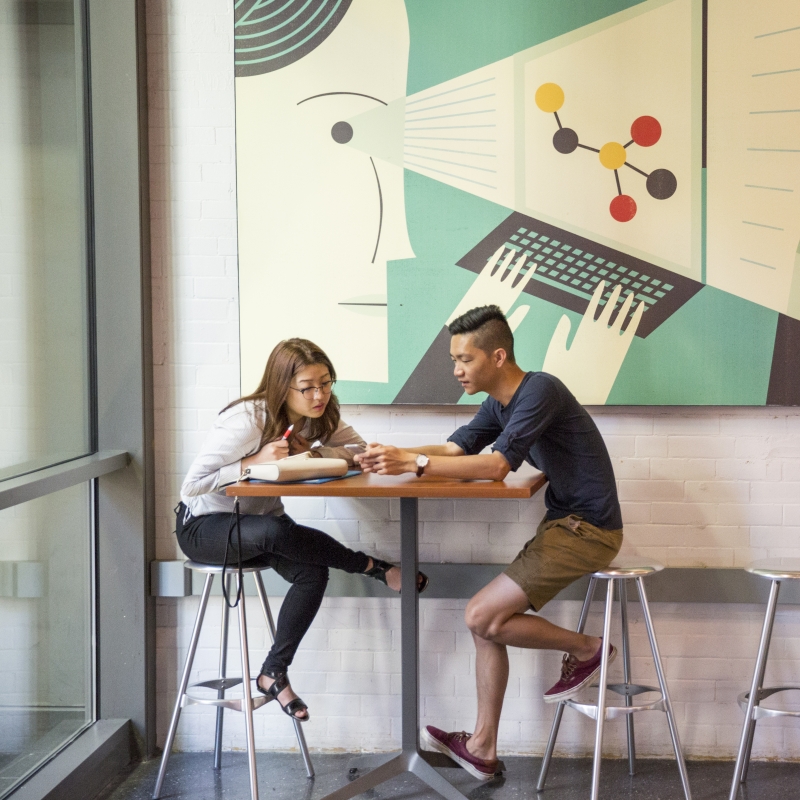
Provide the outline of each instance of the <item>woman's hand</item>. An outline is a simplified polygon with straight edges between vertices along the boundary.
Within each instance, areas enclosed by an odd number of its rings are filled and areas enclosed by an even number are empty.
[[[241,460],[243,470],[252,465],[265,463],[278,460],[289,456],[289,442],[282,438],[275,441],[267,443],[256,453]]]
[[[305,452],[311,452],[311,443],[299,433],[294,433],[289,440],[289,449],[291,455],[296,455]]]

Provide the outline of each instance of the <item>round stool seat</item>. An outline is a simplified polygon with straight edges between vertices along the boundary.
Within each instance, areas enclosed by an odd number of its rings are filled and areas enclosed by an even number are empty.
[[[800,579],[800,559],[796,558],[775,558],[756,561],[746,568],[747,571],[758,576],[773,580],[783,580]]]
[[[639,556],[623,556],[617,558],[607,567],[594,573],[592,577],[601,579],[626,578],[632,578],[643,577],[660,571],[664,569],[663,565],[650,559]]]
[[[221,574],[223,570],[223,565],[214,565],[197,562],[187,559],[184,563],[184,567],[201,573],[212,574]],[[263,571],[268,568],[266,565],[243,562],[242,567],[242,572],[246,573]],[[228,563],[227,569],[231,574],[238,571],[238,565],[236,562]]]

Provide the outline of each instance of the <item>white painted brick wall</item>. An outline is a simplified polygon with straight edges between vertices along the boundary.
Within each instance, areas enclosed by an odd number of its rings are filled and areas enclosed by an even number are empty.
[[[217,411],[239,393],[231,4],[225,0],[147,0],[151,165],[157,492],[157,557],[178,558],[171,511],[183,476]],[[800,412],[789,409],[601,409],[593,410],[614,462],[626,526],[624,552],[650,556],[672,566],[735,567],[765,556],[800,555]],[[389,750],[399,746],[399,604],[397,600],[327,598],[293,665],[292,681],[312,707],[306,733],[312,749]],[[732,756],[742,718],[734,699],[749,683],[763,609],[738,605],[654,605],[655,623],[686,751],[693,756]],[[505,563],[514,556],[544,512],[541,496],[528,501],[422,501],[420,555],[426,561]],[[422,600],[422,721],[447,728],[470,729],[474,722],[474,648],[463,622],[464,601]],[[508,699],[501,729],[501,749],[506,753],[541,753],[553,714],[540,695],[557,678],[560,654],[512,650]],[[399,556],[399,502],[291,499],[286,504],[290,514],[348,543],[393,560]],[[472,415],[470,409],[350,407],[343,414],[367,438],[398,444],[440,441]],[[158,732],[162,743],[198,599],[158,600]],[[779,610],[767,680],[793,682],[800,645],[800,621],[792,607]],[[800,757],[800,731],[789,721],[764,720],[753,748],[756,756]],[[177,743],[184,750],[208,750],[212,745],[214,712],[194,706],[185,709]],[[273,705],[256,714],[258,747],[294,749],[292,727]],[[637,742],[641,755],[669,755],[670,747],[665,721],[658,713],[637,718]],[[218,602],[208,616],[192,679],[212,678],[216,671],[219,618]],[[567,712],[558,746],[561,753],[587,754],[593,745],[589,721]],[[641,618],[634,604],[631,618],[636,679],[651,681],[654,677]],[[266,626],[250,606],[252,668],[257,668],[267,646]],[[574,625],[579,607],[572,601],[548,606],[546,616],[559,624]],[[226,747],[244,747],[241,721],[232,714],[225,733]],[[623,754],[623,726],[611,723],[607,736],[609,753]],[[589,629],[600,629],[599,604],[595,604]],[[230,664],[236,664],[236,633],[232,634]]]

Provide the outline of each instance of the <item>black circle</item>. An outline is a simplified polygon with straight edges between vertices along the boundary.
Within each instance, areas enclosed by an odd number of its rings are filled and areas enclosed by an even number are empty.
[[[553,135],[553,144],[556,150],[563,154],[568,154],[573,152],[577,149],[579,141],[577,133],[573,129],[565,128],[561,128]]]
[[[647,177],[646,186],[647,190],[652,197],[661,200],[670,198],[675,192],[677,188],[677,181],[675,175],[670,171],[666,169],[656,169]]]
[[[332,138],[339,144],[346,144],[353,138],[353,129],[351,125],[344,121],[339,121],[332,126],[331,133]]]

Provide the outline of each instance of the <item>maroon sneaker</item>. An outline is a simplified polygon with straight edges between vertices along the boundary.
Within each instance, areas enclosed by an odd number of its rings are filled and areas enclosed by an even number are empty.
[[[603,647],[601,639],[601,645],[594,657],[582,663],[566,653],[563,658],[560,680],[544,694],[543,698],[546,703],[558,702],[572,697],[599,675],[601,667],[601,659]],[[617,653],[616,647],[609,644],[609,651],[608,664],[612,663]]]
[[[465,732],[446,732],[433,726],[426,726],[421,733],[422,740],[429,748],[447,755],[476,778],[484,781],[491,780],[501,769],[499,760],[487,761],[470,754],[465,744],[472,735]]]

